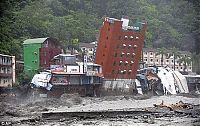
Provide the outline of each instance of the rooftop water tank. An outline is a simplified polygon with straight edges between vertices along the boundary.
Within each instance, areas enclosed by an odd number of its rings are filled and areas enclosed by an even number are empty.
[[[129,19],[123,18],[121,18],[121,21],[123,21],[122,26],[123,27],[128,27],[129,21]]]

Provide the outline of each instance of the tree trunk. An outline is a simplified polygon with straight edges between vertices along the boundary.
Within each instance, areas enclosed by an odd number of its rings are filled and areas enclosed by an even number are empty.
[[[174,72],[175,70],[175,55],[173,55],[173,62],[174,60],[173,64]]]
[[[161,65],[163,68],[163,53],[161,56]]]

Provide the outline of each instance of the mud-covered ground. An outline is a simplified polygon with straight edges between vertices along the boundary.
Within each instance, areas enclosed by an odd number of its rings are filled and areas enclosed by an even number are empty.
[[[138,126],[175,126],[196,126],[200,125],[200,95],[194,94],[169,95],[167,96],[143,96],[139,95],[135,96],[115,96],[93,97],[80,97],[76,94],[71,95],[67,94],[63,94],[60,98],[47,98],[29,97],[7,96],[1,96],[0,101],[0,125],[26,126],[32,125],[53,126],[63,126],[67,125],[78,126],[91,126],[95,125],[102,126],[102,125],[109,126],[129,126],[133,125]],[[49,118],[42,118],[42,113],[55,112],[73,112],[96,111],[111,111],[120,110],[125,111],[123,115],[113,115],[109,117],[99,116],[93,118],[85,116],[84,118],[76,117],[77,116],[64,118],[66,117],[53,119]],[[193,108],[183,109],[169,110],[168,108],[164,108],[154,107],[153,104],[160,104],[163,100],[164,104],[174,104],[180,100],[191,105]],[[141,110],[153,113],[148,113],[126,114],[126,110],[131,110],[136,111]]]

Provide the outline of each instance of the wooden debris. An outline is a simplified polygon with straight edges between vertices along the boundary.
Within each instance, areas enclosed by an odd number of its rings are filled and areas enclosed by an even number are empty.
[[[164,101],[162,100],[161,104],[157,105],[158,104],[154,104],[154,107],[161,107],[161,108],[165,107],[170,109],[171,111],[177,109],[192,109],[193,108],[192,105],[191,105],[187,103],[182,102],[184,101],[180,101],[174,104],[164,104]]]

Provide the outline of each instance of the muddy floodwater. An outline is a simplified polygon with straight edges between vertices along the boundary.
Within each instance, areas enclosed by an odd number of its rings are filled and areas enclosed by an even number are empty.
[[[32,97],[22,98],[15,96],[1,96],[0,111],[0,125],[25,126],[33,125],[36,126],[101,126],[196,126],[200,125],[200,95],[194,94],[171,95],[165,96],[149,96],[145,95],[127,96],[115,96],[93,97],[81,97],[76,94],[64,94],[59,98],[40,98]],[[158,105],[162,103],[167,105],[175,104],[180,101],[186,103],[192,107],[188,108],[176,108],[172,110],[166,107],[155,107],[154,104],[158,104]]]

